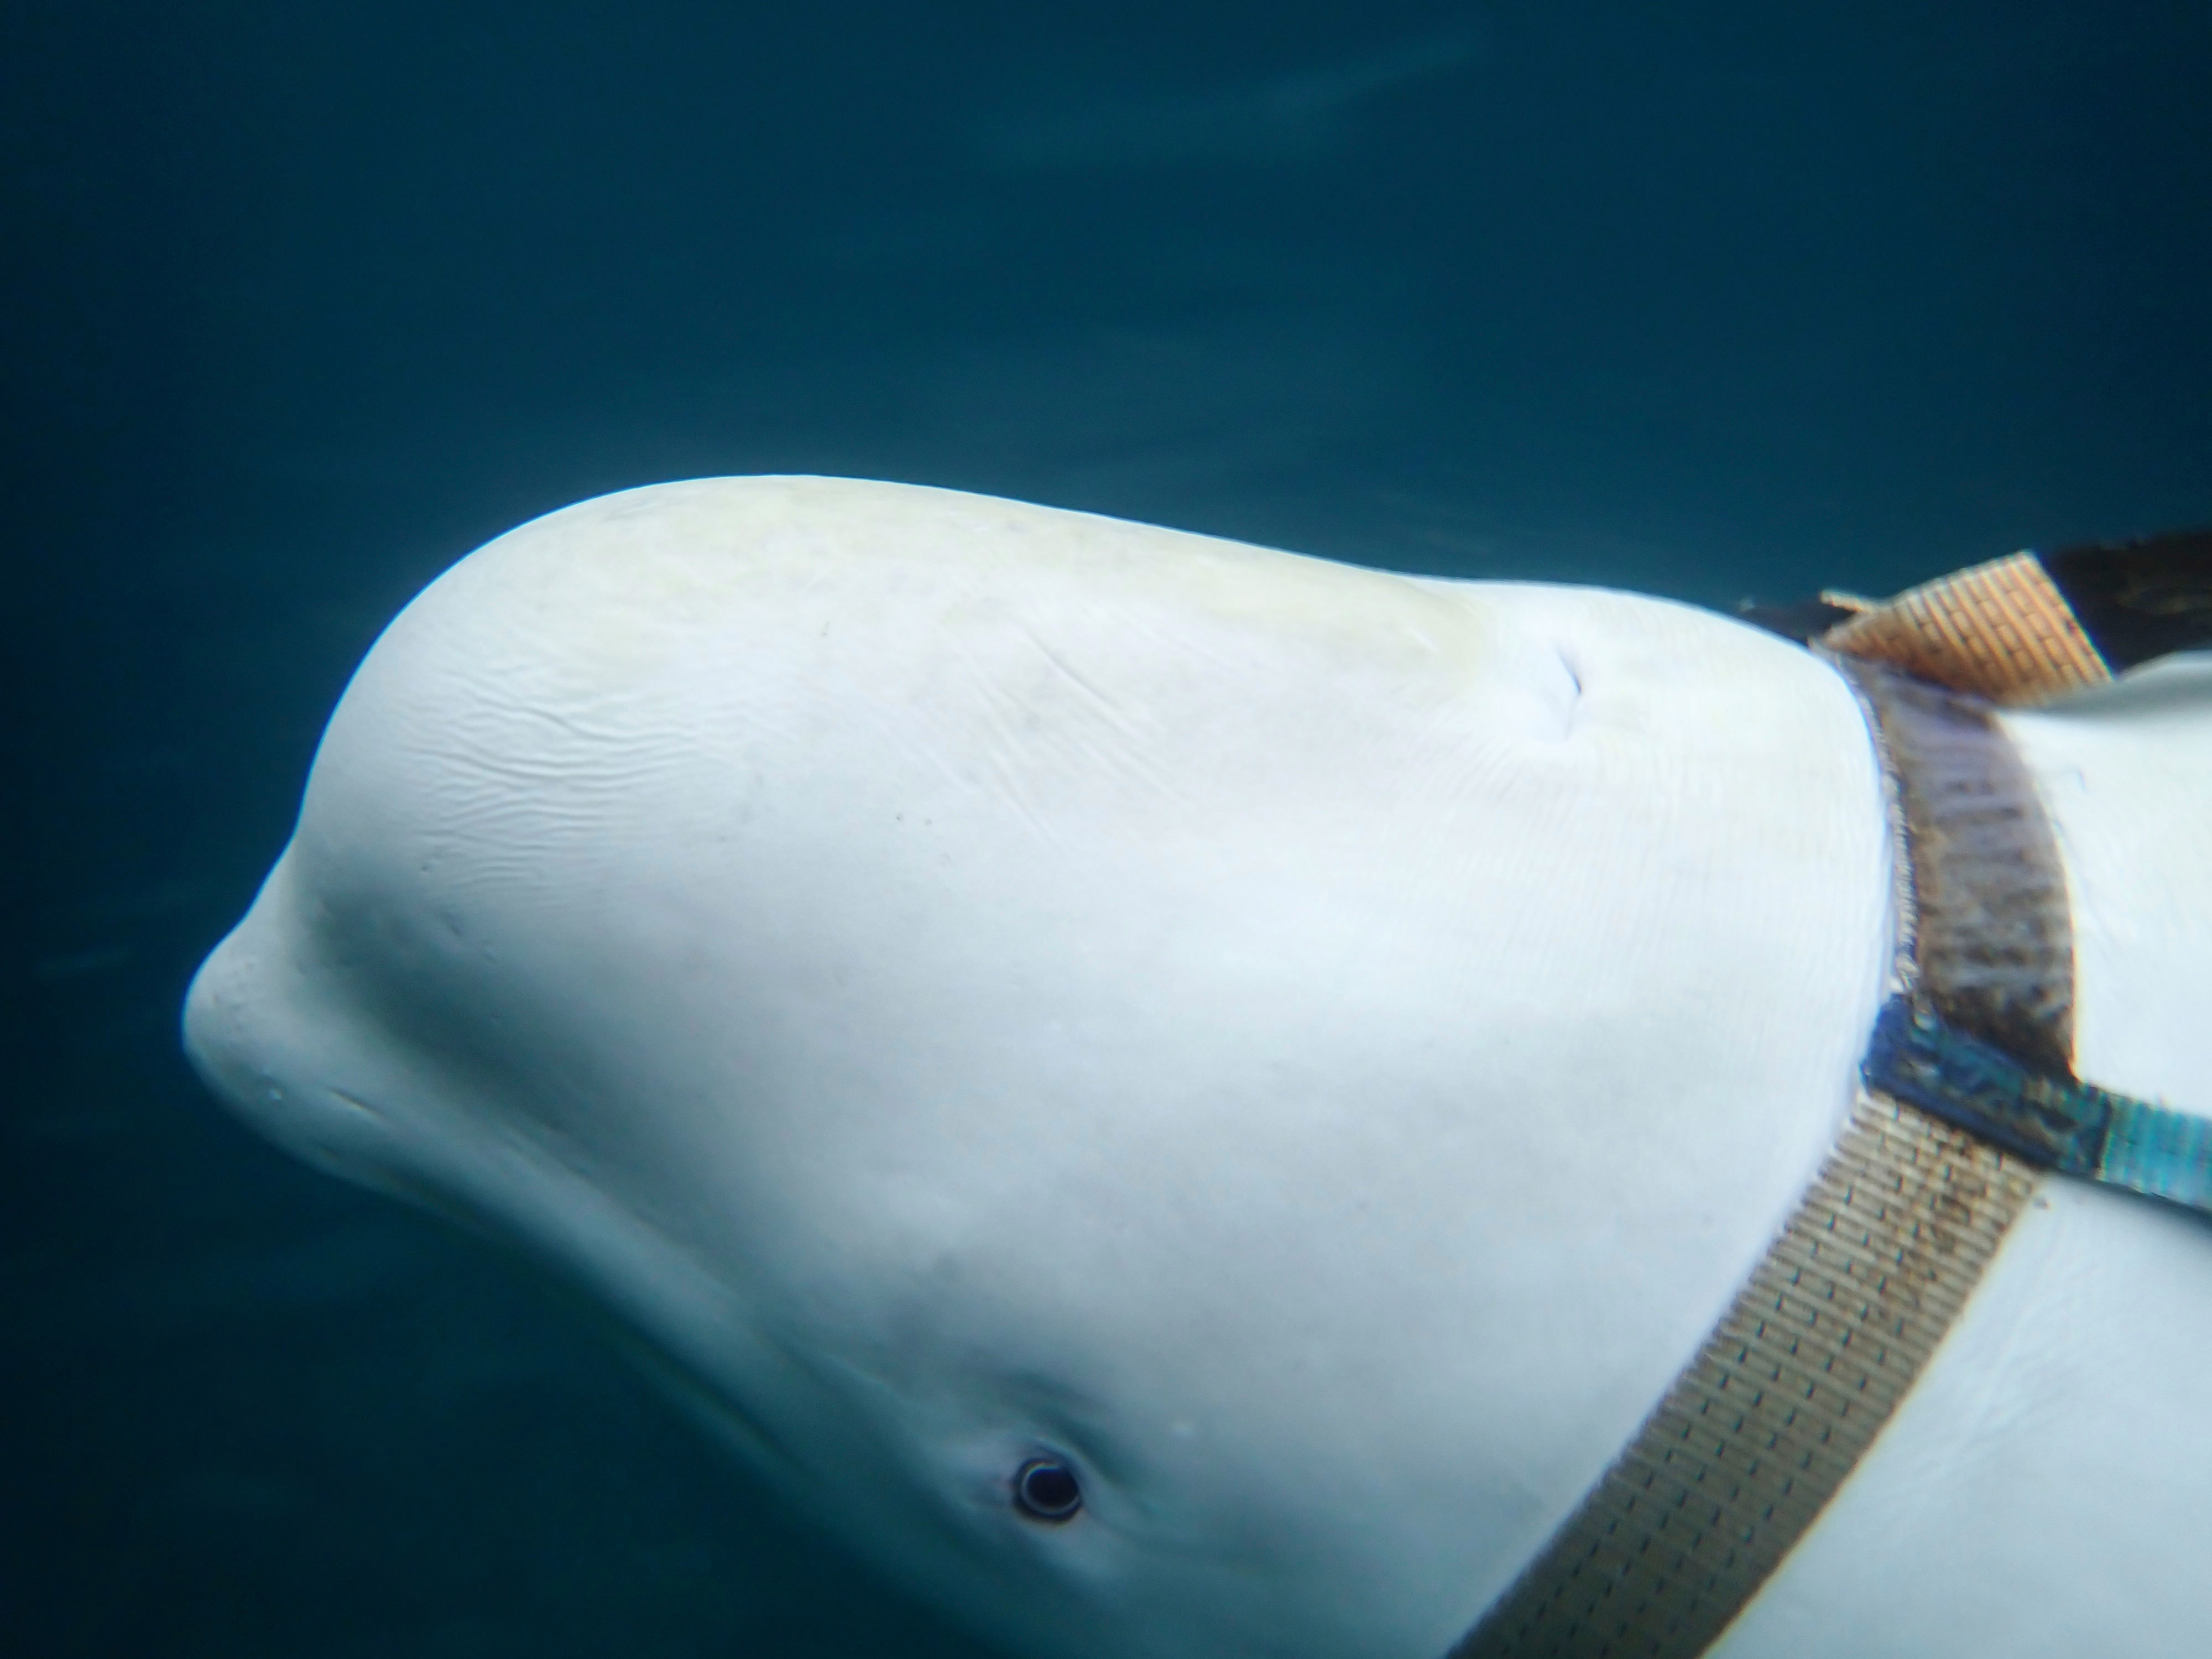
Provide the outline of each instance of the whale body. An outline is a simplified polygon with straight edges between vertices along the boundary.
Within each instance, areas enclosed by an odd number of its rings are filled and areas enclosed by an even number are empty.
[[[1876,757],[1850,690],[1813,655],[1720,616],[1613,592],[1407,578],[1107,519],[912,486],[780,477],[672,483],[583,502],[502,536],[437,580],[379,640],[330,721],[290,845],[190,990],[185,1042],[201,1075],[246,1120],[322,1169],[434,1208],[516,1245],[611,1310],[645,1359],[743,1458],[889,1571],[1021,1654],[1437,1659],[1511,1582],[1631,1436],[1756,1261],[1840,1126],[1891,960],[1893,872]],[[2212,1231],[2148,1201],[2048,1179],[1925,1373],[1824,1515],[1712,1651],[1728,1656],[2196,1654],[2211,1622]],[[2212,665],[2179,659],[2048,712],[2004,715],[2057,829],[2076,926],[2079,1071],[2112,1089],[2212,1110]],[[1022,1483],[1048,1468],[1073,1513],[1043,1513]]]

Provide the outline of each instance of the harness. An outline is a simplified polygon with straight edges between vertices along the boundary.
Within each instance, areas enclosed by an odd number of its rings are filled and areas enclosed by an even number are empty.
[[[2026,552],[1955,574],[1878,604],[1831,592],[1808,605],[1746,615],[1803,643],[1843,673],[1860,699],[1879,755],[1895,850],[1897,939],[1887,999],[1875,1024],[1849,1120],[1795,1210],[1692,1359],[1569,1518],[1446,1659],[1695,1659],[1727,1628],[1840,1487],[1954,1322],[2045,1170],[2093,1180],[2212,1215],[2212,1121],[2083,1084],[2073,1073],[2074,950],[2064,870],[2048,817],[1994,708],[2032,706],[2107,683],[2130,666],[2172,652],[2212,646],[2212,531],[2045,555]]]

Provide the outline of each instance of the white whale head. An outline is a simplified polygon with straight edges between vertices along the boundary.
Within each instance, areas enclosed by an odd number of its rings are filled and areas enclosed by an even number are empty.
[[[757,1466],[889,1568],[1022,1650],[1058,1656],[1438,1654],[1532,1554],[1693,1347],[1825,1146],[1880,987],[1887,885],[1877,777],[1849,696],[1801,653],[1712,617],[1618,595],[1425,582],[1108,520],[933,490],[808,480],[715,480],[630,492],[560,512],[497,540],[438,580],[378,642],[331,721],[294,837],[246,918],[200,970],[185,1017],[198,1069],[244,1116],[313,1162],[516,1240],[613,1308],[661,1370]]]

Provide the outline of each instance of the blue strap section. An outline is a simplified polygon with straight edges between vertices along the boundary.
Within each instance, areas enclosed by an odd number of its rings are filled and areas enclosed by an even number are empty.
[[[2037,1166],[2109,1184],[2212,1215],[2212,1119],[2168,1109],[2069,1079],[2032,1072],[2000,1049],[1946,1024],[1930,1010],[1899,995],[1884,1005],[1861,1068],[1868,1085],[1987,1139]]]
[[[2097,1179],[2212,1215],[2212,1119],[2160,1108],[2122,1097],[2110,1096],[2112,1115]]]

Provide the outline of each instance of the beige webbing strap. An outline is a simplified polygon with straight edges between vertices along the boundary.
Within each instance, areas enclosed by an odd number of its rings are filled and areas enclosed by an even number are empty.
[[[1842,623],[1824,637],[1826,646],[1850,655],[1886,661],[1924,680],[2008,706],[2032,704],[2103,684],[2113,676],[2065,598],[2034,553],[2021,552],[1923,584]]]
[[[2032,1174],[1994,1149],[1906,1105],[1862,1093],[1843,1133],[1799,1206],[1712,1334],[1625,1451],[1523,1577],[1452,1651],[1452,1659],[1691,1656],[1701,1653],[1751,1598],[1841,1485],[1948,1329],[2033,1186]]]
[[[1851,1471],[1949,1328],[2038,1181],[2034,1169],[1973,1135],[1863,1086],[1836,1145],[1783,1230],[1702,1346],[1615,1462],[1510,1588],[1449,1652],[1455,1659],[1693,1659],[1723,1632],[1802,1535]],[[2033,702],[2110,677],[2070,610],[2033,556],[2018,556],[1929,585],[1850,618],[1818,641],[1860,694],[1881,756],[1898,857],[1896,990],[1920,989],[1965,1029],[2067,1066],[2072,1045],[2072,945],[2056,842],[2020,760],[1980,700]]]

